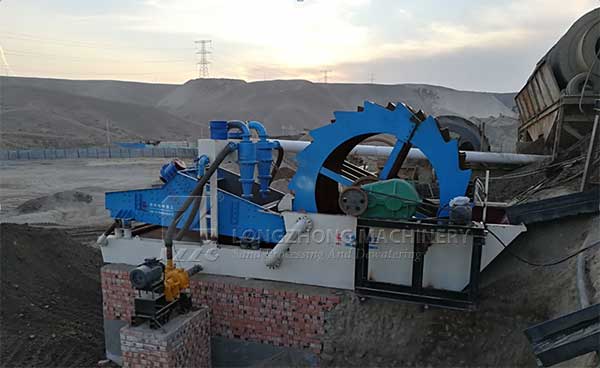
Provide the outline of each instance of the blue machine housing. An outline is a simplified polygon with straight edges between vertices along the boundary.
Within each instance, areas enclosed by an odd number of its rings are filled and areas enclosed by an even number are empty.
[[[448,203],[455,197],[465,195],[471,176],[471,171],[460,168],[458,145],[456,140],[445,141],[434,118],[429,117],[417,124],[413,119],[413,113],[403,105],[398,105],[392,110],[365,100],[364,108],[357,112],[339,111],[334,113],[335,122],[315,129],[310,132],[313,140],[304,150],[297,154],[296,159],[298,168],[288,187],[296,194],[293,204],[294,211],[319,212],[328,212],[319,209],[319,184],[324,182],[331,183],[336,189],[338,184],[346,186],[353,184],[346,177],[328,167],[332,158],[342,153],[345,158],[354,146],[370,136],[381,134],[388,134],[397,137],[397,142],[382,171],[382,180],[391,172],[404,146],[408,144],[420,149],[425,155],[434,169],[438,179],[440,194],[440,207],[437,214],[442,217],[448,217]]]
[[[284,218],[279,214],[269,210],[273,204],[283,197],[283,194],[271,188],[267,195],[259,195],[260,189],[258,183],[253,183],[253,197],[248,199],[242,198],[240,185],[239,176],[227,170],[218,168],[218,201],[218,232],[219,236],[257,241],[264,243],[278,243],[285,234]],[[197,183],[197,169],[180,170],[172,179],[158,188],[153,188],[113,192],[107,192],[105,198],[105,206],[110,212],[111,217],[116,219],[133,220],[144,223],[164,226],[168,226],[172,220],[174,214],[182,205]],[[182,228],[191,211],[191,205],[178,224],[178,228]],[[194,220],[193,225],[190,230],[199,231],[199,213]],[[208,184],[206,189],[210,190]]]

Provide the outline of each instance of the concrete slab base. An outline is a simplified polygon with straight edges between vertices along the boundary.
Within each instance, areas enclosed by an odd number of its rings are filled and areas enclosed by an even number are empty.
[[[317,367],[319,361],[317,355],[309,351],[285,347],[278,347],[271,344],[266,344],[222,337],[213,337],[211,345],[213,367],[231,368],[236,367]]]

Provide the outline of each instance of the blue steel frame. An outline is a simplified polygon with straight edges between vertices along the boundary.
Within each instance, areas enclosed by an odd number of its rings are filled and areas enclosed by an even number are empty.
[[[105,193],[105,206],[110,212],[111,217],[118,219],[125,219],[163,226],[168,226],[173,219],[173,215],[183,203],[194,188],[197,182],[195,168],[181,171],[171,180],[158,188],[153,188]],[[219,189],[218,200],[218,235],[236,238],[251,238],[267,243],[277,243],[285,234],[285,229],[283,217],[276,213],[268,211],[262,206],[223,190]],[[182,227],[192,208],[189,208],[178,224],[178,228]],[[199,231],[199,213],[193,223],[191,230]]]

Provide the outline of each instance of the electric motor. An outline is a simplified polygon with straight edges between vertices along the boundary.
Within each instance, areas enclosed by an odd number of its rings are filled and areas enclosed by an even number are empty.
[[[130,271],[130,280],[134,288],[140,290],[145,290],[150,291],[156,283],[162,279],[164,268],[163,264],[155,258],[146,259],[144,263],[138,266]]]
[[[468,197],[460,196],[451,200],[449,204],[450,208],[450,212],[449,216],[450,220],[453,224],[462,225],[467,225],[471,222],[472,218],[472,210],[470,200]]]

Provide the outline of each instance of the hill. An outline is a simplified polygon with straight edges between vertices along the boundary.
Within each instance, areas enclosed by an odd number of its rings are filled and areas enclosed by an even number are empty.
[[[146,139],[172,140],[202,135],[203,126],[182,119],[153,107],[77,95],[56,90],[23,86],[4,88],[4,104],[2,114],[2,125],[0,131],[0,142],[4,148],[23,147],[53,147],[64,148],[107,144],[107,122],[111,141],[128,141]]]
[[[441,115],[446,114],[458,115],[463,117],[516,116],[511,105],[506,105],[506,94],[460,91],[438,86],[413,84],[395,85],[313,83],[301,80],[280,80],[248,83],[240,80],[212,79],[199,79],[189,81],[170,92],[156,106],[188,120],[201,121],[208,121],[212,119],[253,119],[263,121],[272,134],[295,134],[307,129],[318,127],[332,119],[334,110],[354,110],[368,100],[383,104],[402,101],[429,114]]]
[[[169,84],[156,84],[124,81],[104,80],[73,80],[42,78],[12,77],[2,77],[1,79],[4,86],[9,92],[11,88],[18,87],[43,89],[71,94],[80,96],[84,96],[113,101],[136,104],[147,106],[153,106],[168,93],[175,89],[179,85]]]
[[[384,104],[401,101],[433,115],[451,114],[464,117],[485,119],[490,128],[499,116],[506,136],[494,137],[492,145],[510,147],[515,141],[517,123],[512,93],[496,93],[461,91],[439,86],[416,84],[401,84],[397,85],[316,83],[303,80],[281,80],[250,82],[231,79],[195,79],[180,85],[155,84],[117,81],[90,81],[10,77],[0,77],[4,103],[3,107],[0,145],[4,147],[26,147],[94,145],[106,143],[106,120],[110,124],[111,140],[161,139],[192,140],[206,135],[208,120],[235,119],[262,121],[273,135],[293,135],[328,123],[336,110],[354,110],[366,100]]]

